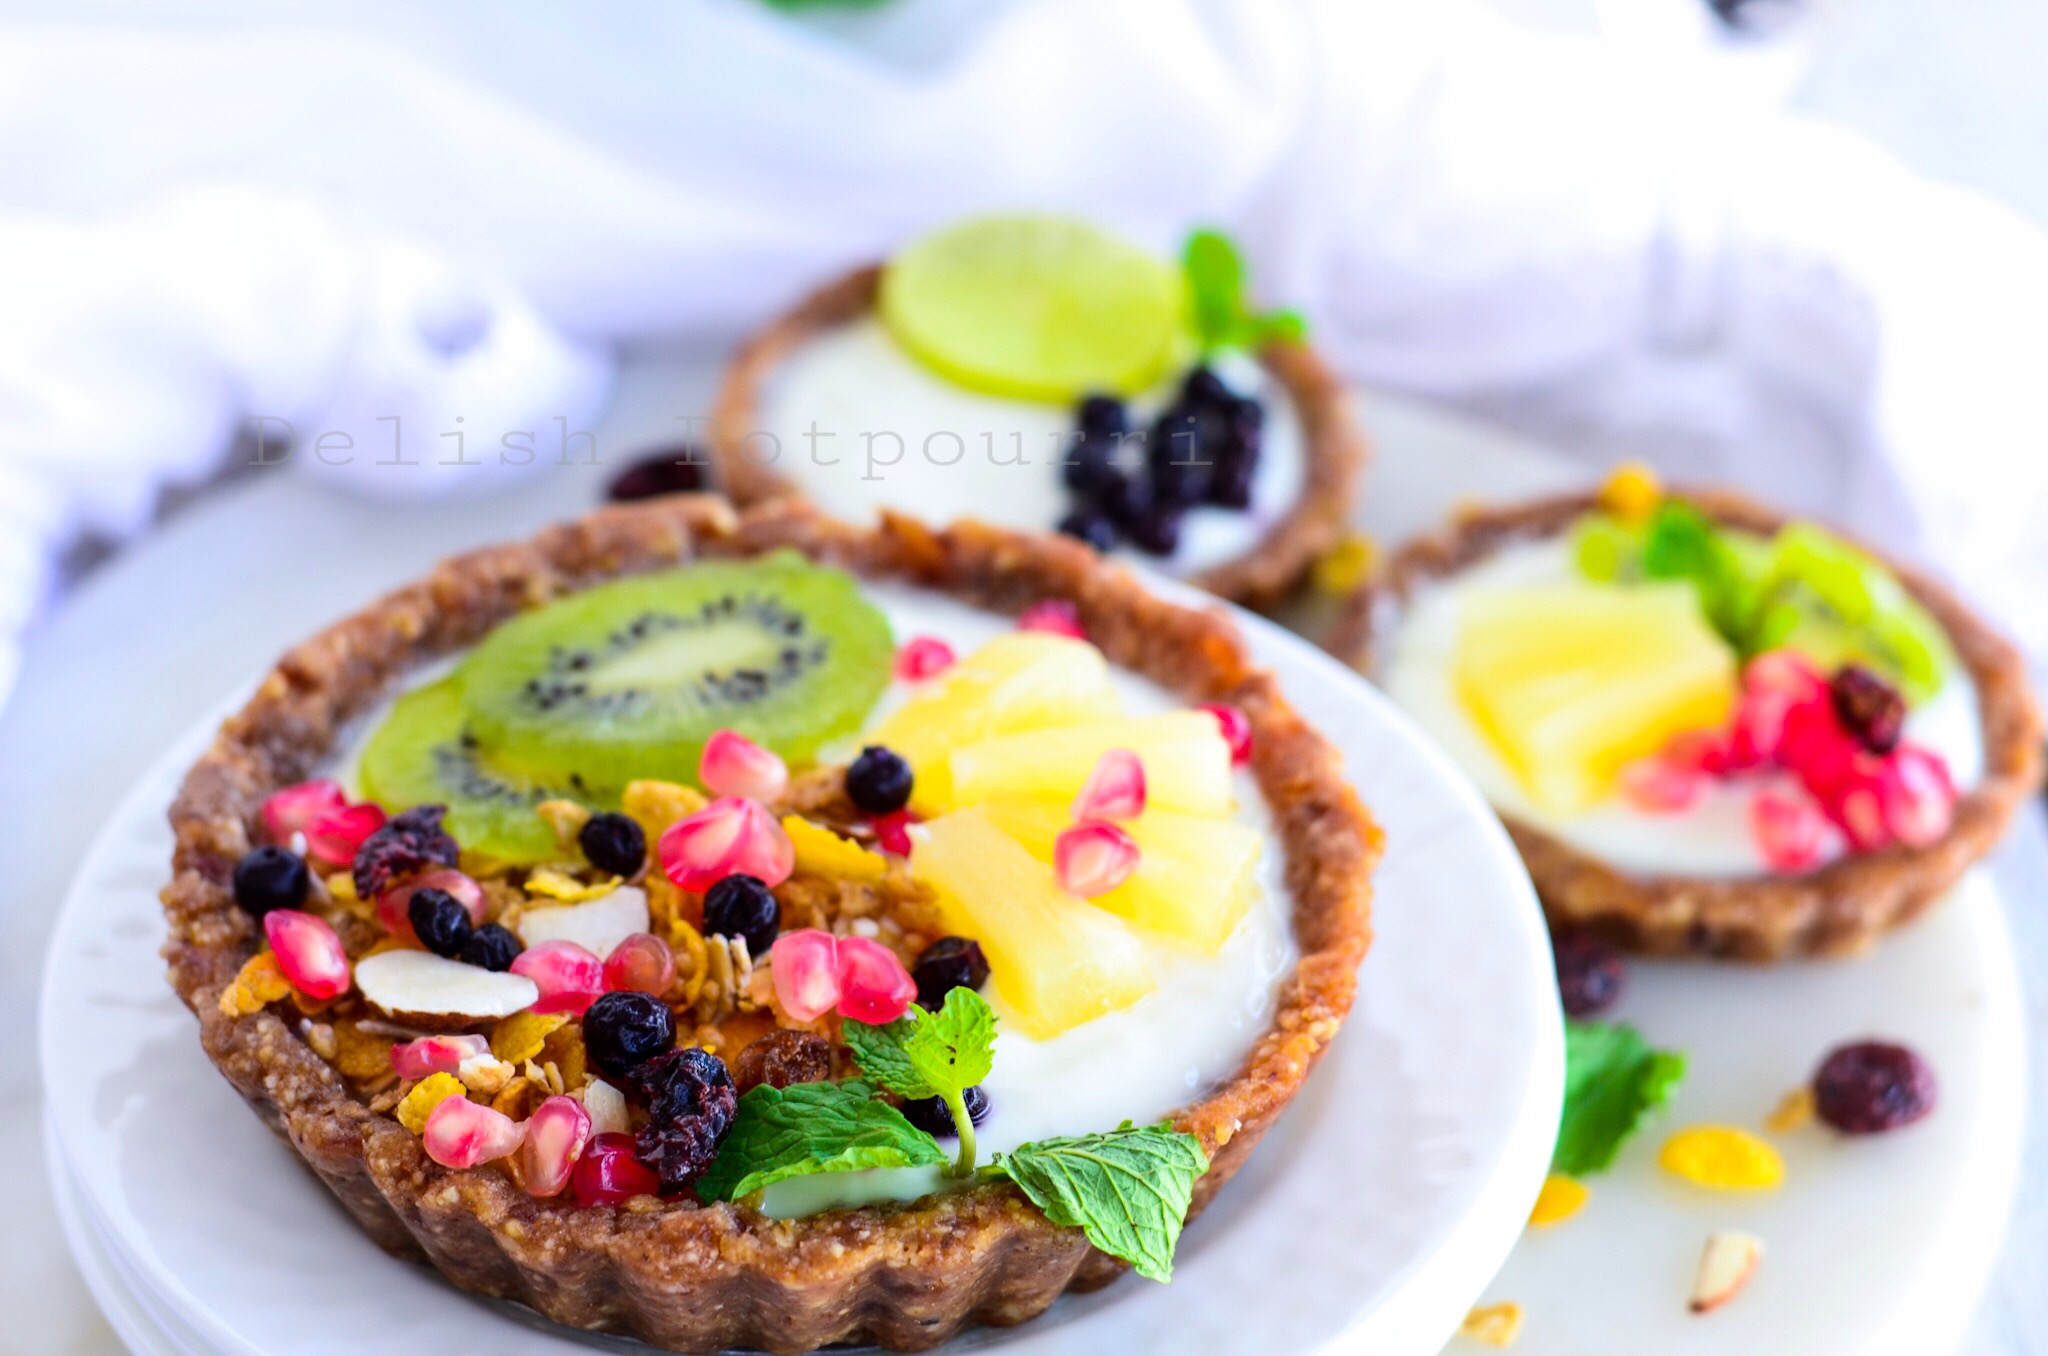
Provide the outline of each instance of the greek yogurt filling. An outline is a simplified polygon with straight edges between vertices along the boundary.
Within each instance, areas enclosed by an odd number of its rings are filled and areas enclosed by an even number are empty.
[[[955,385],[918,364],[872,316],[818,335],[785,362],[762,400],[762,427],[748,445],[755,460],[766,461],[829,511],[855,520],[886,506],[936,523],[972,516],[1007,527],[1049,532],[1071,506],[1058,468],[1076,438],[1071,407],[986,395]],[[1262,454],[1245,511],[1203,506],[1188,511],[1174,555],[1142,558],[1178,576],[1196,573],[1249,553],[1300,498],[1305,472],[1302,432],[1296,411],[1276,382],[1248,357],[1226,355],[1214,365],[1236,393],[1256,396],[1267,409]],[[1130,401],[1134,429],[1142,429],[1172,397],[1170,385]]]
[[[1616,798],[1583,813],[1561,814],[1538,806],[1466,712],[1453,680],[1463,601],[1477,593],[1501,589],[1583,582],[1565,538],[1511,544],[1482,562],[1447,579],[1426,584],[1416,593],[1378,666],[1376,680],[1460,766],[1499,811],[1626,871],[1729,877],[1770,874],[1749,825],[1748,804],[1768,778],[1713,780],[1695,805],[1680,813],[1652,814]],[[1909,713],[1905,737],[1945,758],[1959,792],[1970,789],[1983,775],[1983,746],[1977,694],[1966,670],[1957,665],[1938,692]]]

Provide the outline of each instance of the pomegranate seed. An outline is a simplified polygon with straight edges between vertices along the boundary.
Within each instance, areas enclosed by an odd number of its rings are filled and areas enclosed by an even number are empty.
[[[283,788],[267,798],[261,807],[260,816],[269,837],[278,844],[287,844],[294,834],[308,829],[313,822],[328,813],[346,808],[348,803],[342,787],[333,779],[314,779]]]
[[[1779,649],[1754,658],[1743,671],[1743,692],[1738,702],[1728,742],[1728,761],[1731,769],[1761,767],[1784,761],[1782,745],[1786,736],[1788,715],[1797,708],[1827,700],[1827,682],[1811,662],[1796,651]]]
[[[1799,701],[1823,694],[1828,690],[1828,680],[1811,659],[1796,649],[1784,648],[1755,656],[1744,668],[1742,679],[1745,690],[1771,690],[1784,694],[1790,701]]]
[[[895,662],[895,675],[902,680],[914,682],[931,678],[951,667],[956,661],[955,653],[947,643],[934,637],[920,636],[908,640],[898,651]]]
[[[350,866],[364,842],[384,824],[387,818],[383,809],[374,803],[362,803],[324,812],[304,830],[308,856],[332,866]]]
[[[855,936],[837,940],[840,995],[837,1008],[841,1016],[873,1025],[883,1025],[902,1016],[918,993],[916,982],[893,951],[874,940]]]
[[[650,933],[636,933],[624,938],[605,960],[602,972],[606,991],[633,991],[656,995],[665,994],[676,980],[676,967],[671,949],[665,941]]]
[[[1102,754],[1072,806],[1071,813],[1075,820],[1120,820],[1136,818],[1143,813],[1146,802],[1146,778],[1142,760],[1132,750],[1112,749]]]
[[[759,802],[726,795],[668,828],[659,841],[659,853],[666,876],[681,889],[700,893],[730,874],[751,875],[772,888],[787,880],[794,867],[794,849],[784,827]]]
[[[1827,849],[1829,824],[1819,808],[1810,801],[1788,792],[1768,788],[1758,792],[1750,806],[1751,829],[1760,850],[1771,870],[1787,873],[1802,872],[1818,864]]]
[[[1705,774],[1676,763],[1661,754],[1632,761],[1621,770],[1619,788],[1624,799],[1635,809],[1652,814],[1673,813],[1687,809],[1698,800],[1706,784]]]
[[[785,760],[734,731],[721,729],[707,740],[699,765],[699,780],[703,787],[714,795],[747,797],[766,802],[779,797],[787,787],[789,776]]]
[[[603,962],[587,948],[570,941],[557,939],[542,942],[523,951],[511,963],[509,972],[526,977],[536,983],[540,995],[530,1010],[539,1013],[566,1011],[579,1016],[604,992]]]
[[[424,873],[387,890],[376,899],[377,920],[391,934],[410,943],[417,941],[411,926],[408,911],[412,895],[420,889],[440,889],[450,894],[467,909],[473,927],[482,925],[486,917],[486,901],[481,885],[457,869],[443,868]]]
[[[593,1136],[572,1170],[571,1184],[576,1205],[585,1209],[599,1205],[619,1205],[637,1196],[659,1195],[659,1176],[635,1158],[635,1137],[625,1133],[602,1133]]]
[[[311,914],[295,910],[274,910],[263,917],[264,932],[281,971],[294,988],[316,1001],[338,997],[350,988],[351,974],[349,959],[336,931],[324,920]]]
[[[1920,745],[1899,744],[1885,762],[1878,789],[1879,807],[1883,822],[1900,843],[1915,847],[1926,846],[1945,836],[1951,827],[1957,792],[1945,761]]]
[[[1048,599],[1027,607],[1017,620],[1017,629],[1027,631],[1037,631],[1066,636],[1081,640],[1087,639],[1076,604],[1068,600]]]
[[[913,842],[907,827],[915,821],[908,810],[900,810],[887,815],[875,817],[871,822],[879,846],[886,852],[907,859],[912,854]]]
[[[435,1035],[420,1038],[392,1047],[391,1057],[394,1070],[402,1079],[419,1080],[438,1072],[455,1073],[464,1059],[489,1054],[489,1041],[481,1035]]]
[[[1876,852],[1895,840],[1884,813],[1882,770],[1869,765],[1868,760],[1857,759],[1855,769],[1831,786],[1827,799],[1821,802],[1825,814],[1842,832],[1851,850],[1860,853]]]
[[[1241,766],[1249,762],[1253,745],[1252,725],[1247,715],[1237,706],[1217,703],[1204,705],[1197,708],[1214,716],[1229,747],[1233,766]]]
[[[1676,768],[1709,777],[1722,776],[1732,770],[1728,735],[1723,732],[1711,730],[1684,731],[1669,740],[1659,755],[1663,761]]]
[[[770,947],[770,968],[777,999],[784,1012],[798,1022],[810,1022],[837,1007],[841,997],[839,939],[819,929],[801,929],[782,933]]]
[[[1826,804],[1840,797],[1859,775],[1870,771],[1871,759],[1841,724],[1829,699],[1823,696],[1802,700],[1785,714],[1777,755],[1778,762],[1792,772],[1815,799]]]
[[[592,1118],[581,1103],[567,1096],[557,1095],[543,1100],[524,1124],[524,1138],[519,1148],[521,1177],[529,1194],[542,1198],[554,1196],[567,1187],[592,1132]]]
[[[466,1169],[507,1156],[519,1148],[524,1136],[524,1127],[504,1114],[459,1095],[444,1098],[427,1117],[422,1134],[422,1148],[434,1162],[452,1169]]]
[[[1127,832],[1113,824],[1091,821],[1065,829],[1055,842],[1055,872],[1061,887],[1070,893],[1086,898],[1092,898],[1111,891],[1123,883],[1136,868],[1140,855],[1137,845]]]

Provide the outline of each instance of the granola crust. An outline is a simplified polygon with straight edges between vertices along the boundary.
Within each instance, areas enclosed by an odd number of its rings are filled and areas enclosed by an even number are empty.
[[[515,612],[605,579],[704,557],[746,556],[785,545],[867,577],[939,590],[975,606],[1012,613],[1044,597],[1071,598],[1108,658],[1196,700],[1237,702],[1255,729],[1253,766],[1284,853],[1301,961],[1282,989],[1273,1022],[1232,1079],[1174,1117],[1212,1156],[1193,1203],[1198,1212],[1245,1160],[1328,1046],[1349,1010],[1369,936],[1369,880],[1382,837],[1343,776],[1339,754],[1286,704],[1272,675],[1254,667],[1228,618],[1163,602],[1080,544],[964,523],[938,530],[886,514],[874,529],[853,529],[788,500],[737,513],[722,500],[692,495],[603,510],[531,540],[459,556],[289,652],[187,776],[170,815],[176,837],[175,878],[164,891],[171,983],[198,1018],[206,1053],[263,1119],[290,1143],[369,1234],[391,1253],[431,1263],[460,1288],[525,1303],[562,1325],[624,1334],[688,1353],[743,1347],[790,1353],[848,1341],[907,1351],[932,1348],[971,1324],[1012,1325],[1037,1315],[1065,1290],[1096,1289],[1124,1267],[1091,1247],[1080,1230],[1052,1225],[1012,1185],[992,1184],[917,1202],[777,1222],[732,1204],[581,1209],[532,1199],[494,1168],[449,1171],[428,1160],[412,1133],[351,1097],[340,1075],[274,1010],[228,1017],[217,1000],[258,944],[259,930],[232,902],[230,880],[268,792],[312,774],[347,720],[368,711],[412,667],[468,645]]]
[[[1367,458],[1367,443],[1341,381],[1312,349],[1299,343],[1275,342],[1263,349],[1259,360],[1287,393],[1301,419],[1306,471],[1299,499],[1250,552],[1195,575],[1190,582],[1212,593],[1254,608],[1270,608],[1294,590],[1311,566],[1338,542]],[[821,333],[859,319],[874,308],[882,267],[869,265],[825,285],[750,337],[738,350],[715,402],[709,426],[709,449],[722,490],[739,505],[799,492],[770,466],[749,455],[747,434],[761,427],[762,395],[778,364]]]
[[[1987,765],[1981,782],[1958,799],[1950,832],[1926,847],[1891,846],[1875,853],[1845,857],[1800,876],[1736,878],[1628,874],[1512,817],[1503,816],[1554,926],[1585,925],[1636,951],[1662,955],[1706,955],[1756,961],[1851,954],[1865,950],[1881,935],[1918,917],[2002,837],[2017,807],[2042,781],[2042,725],[2020,655],[1940,583],[1858,542],[1883,561],[1946,631],[1977,689]],[[1575,495],[1465,513],[1444,529],[1411,542],[1395,555],[1382,573],[1347,601],[1331,638],[1331,650],[1368,675],[1374,670],[1377,643],[1397,630],[1405,603],[1420,587],[1474,565],[1509,544],[1559,535],[1598,502],[1592,495]],[[1724,525],[1767,535],[1786,523],[1783,516],[1731,491],[1686,489],[1676,495]]]

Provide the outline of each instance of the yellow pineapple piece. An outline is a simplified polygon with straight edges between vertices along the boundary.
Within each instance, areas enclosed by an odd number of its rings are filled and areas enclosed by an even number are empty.
[[[1264,843],[1260,834],[1243,824],[1148,807],[1140,817],[1120,823],[1140,848],[1139,865],[1122,885],[1088,902],[1137,926],[1203,953],[1213,953],[1229,938],[1258,893],[1256,870]],[[979,810],[1041,861],[1051,864],[1058,835],[1072,823],[1069,803],[1042,797],[1003,797],[981,803]]]
[[[1051,726],[1106,719],[1119,713],[1122,705],[1111,685],[1108,666],[1099,649],[1084,641],[1051,633],[1017,631],[997,637],[926,686],[867,735],[866,742],[888,746],[911,764],[915,778],[913,805],[927,812],[950,806],[947,755],[955,748],[999,736]]]
[[[1675,582],[1631,586],[1553,585],[1478,593],[1463,601],[1453,679],[1464,707],[1538,805],[1563,814],[1587,809],[1610,795],[1623,765],[1654,752],[1680,732],[1719,725],[1728,717],[1736,691],[1736,656],[1704,620],[1691,585]]]
[[[911,864],[915,876],[933,888],[949,930],[978,940],[989,963],[991,976],[1016,1025],[1028,1036],[1040,1041],[1136,1002],[1156,987],[1140,943],[1121,920],[1061,890],[1050,869],[979,811],[970,809],[942,816],[920,825]]]
[[[971,806],[997,796],[1031,795],[1070,800],[1079,792],[1102,754],[1114,748],[1135,752],[1145,766],[1149,806],[1213,817],[1228,816],[1233,806],[1229,749],[1213,716],[1199,711],[1180,711],[1145,717],[1062,726],[1002,737],[954,749],[950,758],[950,806]]]

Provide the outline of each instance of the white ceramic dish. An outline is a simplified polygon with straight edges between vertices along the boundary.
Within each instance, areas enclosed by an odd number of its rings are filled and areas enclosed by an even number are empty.
[[[1561,1035],[1546,945],[1531,892],[1504,835],[1471,789],[1384,699],[1296,637],[1248,619],[1247,636],[1304,714],[1342,747],[1360,792],[1386,827],[1390,847],[1377,879],[1376,940],[1348,1029],[1258,1155],[1184,1240],[1170,1288],[1126,1280],[1015,1329],[972,1333],[958,1347],[1022,1353],[1369,1349],[1386,1356],[1435,1351],[1517,1238],[1550,1152],[1561,1086]],[[62,908],[45,976],[42,1052],[52,1134],[109,1249],[149,1293],[217,1350],[243,1356],[352,1356],[364,1350],[484,1350],[518,1356],[570,1349],[587,1338],[526,1323],[379,1252],[204,1060],[192,1021],[163,982],[158,901],[171,849],[163,811],[212,726],[195,730],[141,779],[111,818]]]

